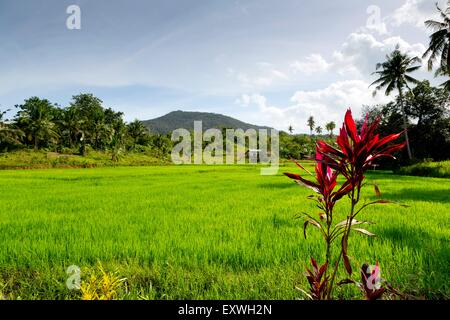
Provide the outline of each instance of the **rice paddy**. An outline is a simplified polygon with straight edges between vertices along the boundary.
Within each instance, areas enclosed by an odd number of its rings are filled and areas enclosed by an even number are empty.
[[[312,202],[306,199],[310,192],[283,176],[281,172],[297,170],[292,166],[281,167],[277,176],[260,176],[259,166],[205,166],[167,166],[78,169],[16,170],[0,171],[0,294],[7,299],[79,299],[79,290],[69,290],[66,285],[68,266],[75,265],[81,267],[81,279],[100,263],[106,269],[126,279],[118,295],[119,299],[301,299],[305,297],[295,287],[307,287],[303,273],[310,256],[324,261],[324,248],[315,229],[309,229],[307,239],[303,238],[302,221],[294,217],[302,210],[314,214],[317,210]],[[368,174],[368,182],[378,182],[384,198],[401,202],[410,206],[381,205],[369,207],[363,218],[377,223],[367,228],[378,235],[372,239],[353,233],[349,242],[349,252],[354,267],[379,261],[382,276],[395,287],[416,297],[432,299],[450,297],[450,179],[399,176],[377,170]],[[356,288],[348,286],[338,288],[339,298],[360,298]],[[376,197],[369,185],[363,193],[364,199],[372,200]],[[347,207],[340,205],[337,210],[344,220]]]

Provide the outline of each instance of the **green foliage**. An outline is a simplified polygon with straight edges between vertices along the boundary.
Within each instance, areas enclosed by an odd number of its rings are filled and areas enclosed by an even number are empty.
[[[12,125],[8,123],[5,122],[4,117],[4,116],[8,110],[6,111],[0,111],[0,148],[3,150],[8,150],[8,147],[10,147],[17,144],[20,144],[20,139],[24,137],[24,134],[22,130],[18,129]]]
[[[430,158],[437,160],[446,160],[450,158],[450,134],[449,93],[443,89],[432,87],[428,81],[419,82],[412,91],[405,95],[404,102],[404,110],[408,125],[408,130],[412,152],[415,159],[423,160]],[[395,101],[384,105],[369,107],[365,107],[363,111],[363,116],[368,114],[370,121],[379,116],[381,117],[381,123],[377,130],[381,136],[391,134],[397,132],[399,128],[403,126],[403,116],[401,110],[401,103],[399,96]],[[406,151],[396,154],[402,164],[408,163]],[[362,119],[358,124],[362,126]]]
[[[42,145],[47,146],[58,139],[59,135],[54,120],[56,112],[56,107],[47,100],[36,97],[32,97],[32,98],[25,100],[24,104],[16,107],[20,109],[19,110],[15,119],[18,127],[20,129],[25,133],[27,140],[33,144],[36,151]]]
[[[113,160],[110,152],[98,151],[92,150],[85,156],[73,154],[74,150],[68,149],[63,151],[67,153],[60,153],[42,150],[35,151],[24,149],[0,154],[0,169],[27,169],[50,168],[83,168],[115,166],[119,165],[124,166],[134,166],[153,165],[166,164],[168,163],[160,159],[150,147],[140,147],[140,149],[132,152],[121,152],[118,159]]]
[[[443,161],[441,162],[423,162],[419,163],[409,166],[403,167],[395,172],[402,175],[421,176],[429,177],[446,178],[450,178],[450,161]]]
[[[312,136],[314,128],[315,128],[315,121],[313,116],[310,116],[307,121],[307,124],[310,130],[310,135]]]
[[[441,9],[436,3],[437,10],[439,14],[439,20],[434,20],[432,19],[425,21],[425,26],[433,32],[430,36],[429,46],[423,55],[423,59],[428,57],[428,69],[430,72],[433,68],[435,63],[439,60],[439,66],[436,71],[436,75],[443,75],[448,77],[450,74],[450,43],[449,39],[450,33],[450,25],[449,8],[450,2],[447,2],[447,9]],[[441,85],[448,93],[450,90],[450,81],[448,80]]]

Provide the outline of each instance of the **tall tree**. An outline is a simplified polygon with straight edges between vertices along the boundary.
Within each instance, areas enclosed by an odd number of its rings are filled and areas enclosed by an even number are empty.
[[[127,125],[127,130],[128,134],[132,141],[133,148],[135,148],[137,144],[139,144],[144,138],[148,136],[149,132],[149,131],[142,121],[138,121],[137,119]]]
[[[81,154],[86,154],[86,146],[89,145],[98,150],[101,149],[107,149],[110,145],[114,132],[114,126],[120,121],[123,123],[121,112],[116,112],[109,108],[105,109],[102,105],[103,101],[91,94],[80,94],[75,96],[74,96],[70,107],[75,109],[81,124],[79,131],[79,139],[81,143]]]
[[[64,110],[62,117],[61,124],[61,132],[64,137],[70,148],[73,148],[78,139],[82,134],[83,121],[86,120],[81,118],[77,108],[70,106]]]
[[[419,69],[421,61],[419,57],[410,57],[399,50],[399,46],[397,45],[394,51],[386,56],[386,61],[382,63],[378,63],[376,66],[376,70],[373,74],[377,74],[378,78],[369,86],[376,85],[374,96],[379,91],[386,87],[385,92],[386,96],[390,95],[394,90],[398,90],[401,110],[403,117],[403,124],[405,132],[405,136],[407,145],[407,150],[409,159],[412,159],[412,154],[407,130],[408,124],[407,117],[404,108],[404,90],[412,91],[409,84],[417,84],[419,81],[409,75],[409,74]]]
[[[290,133],[291,135],[293,133],[294,129],[292,125],[289,125],[288,130]]]
[[[318,135],[321,135],[322,133],[322,127],[321,126],[317,126],[315,129],[315,130]]]
[[[333,134],[333,130],[334,130],[336,126],[335,122],[331,121],[332,122],[327,123],[325,127],[326,127],[326,129],[329,133],[330,134],[330,138],[332,138]]]
[[[313,117],[314,116],[310,116],[307,121],[307,124],[310,129],[310,136],[314,135],[313,134],[313,131],[315,127],[315,121]]]
[[[24,133],[19,129],[13,127],[8,123],[5,122],[4,117],[6,113],[11,110],[7,110],[5,111],[0,111],[0,145],[9,144],[20,144],[20,140],[24,135]]]
[[[424,52],[423,59],[428,58],[428,68],[430,72],[433,68],[434,64],[439,60],[439,66],[436,72],[435,76],[450,76],[450,1],[448,1],[447,8],[444,10],[440,8],[438,4],[436,4],[441,20],[432,20],[432,19],[425,21],[425,26],[434,32],[430,35],[430,40],[428,49]],[[441,85],[447,90],[450,91],[450,84],[448,80]]]
[[[43,142],[55,142],[59,136],[56,125],[53,121],[54,107],[48,100],[36,97],[32,97],[24,102],[24,104],[18,106],[19,110],[15,119],[18,126],[25,134],[29,141],[32,141],[36,151]]]

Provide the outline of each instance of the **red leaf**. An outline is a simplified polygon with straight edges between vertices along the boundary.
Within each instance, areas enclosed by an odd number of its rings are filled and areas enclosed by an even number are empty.
[[[377,184],[375,182],[374,186],[374,190],[375,194],[379,199],[382,195],[381,192]]]
[[[348,133],[350,137],[355,143],[360,141],[360,139],[357,133],[357,130],[356,125],[352,116],[351,110],[349,109],[348,109],[345,115],[345,126]]]
[[[351,266],[347,253],[347,238],[345,237],[343,237],[342,242],[342,252],[344,264],[345,268],[349,275],[353,274],[352,273],[352,269]]]
[[[390,142],[399,138],[403,133],[404,132],[401,132],[397,134],[392,134],[385,137],[379,140],[374,146],[376,148],[378,148]]]
[[[311,262],[313,266],[314,273],[318,274],[317,273],[319,268],[318,267],[317,261],[312,257],[311,258]]]
[[[317,275],[318,279],[320,279],[326,270],[327,268],[328,263],[325,263],[325,264],[321,266],[319,271]]]
[[[347,254],[343,254],[344,265],[348,274],[350,275],[352,274],[352,270],[350,262],[348,257]]]
[[[305,171],[309,174],[311,175],[313,174],[302,165],[298,162],[294,160],[294,163],[299,167]]]
[[[285,175],[290,178],[295,180],[299,180],[300,179],[300,175],[291,173],[285,173],[287,172],[283,173]]]

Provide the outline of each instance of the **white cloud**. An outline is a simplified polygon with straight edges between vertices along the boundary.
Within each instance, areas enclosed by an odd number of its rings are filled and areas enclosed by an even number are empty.
[[[278,85],[290,80],[289,76],[284,72],[274,68],[271,64],[264,62],[260,62],[255,65],[260,68],[249,73],[238,71],[232,68],[228,68],[228,76],[239,84],[239,86],[246,90],[259,90],[264,89],[271,86]]]
[[[296,72],[302,73],[308,75],[314,73],[324,72],[328,70],[331,64],[326,61],[320,54],[311,54],[301,61],[295,61],[291,64],[291,68]]]
[[[355,115],[359,117],[363,105],[370,105],[387,102],[391,99],[382,95],[372,96],[372,91],[369,87],[369,83],[361,80],[347,80],[336,82],[323,89],[308,91],[298,91],[292,96],[291,101],[295,104],[296,108],[300,109],[305,116],[312,115],[316,118],[316,122],[321,123],[328,122],[332,120],[338,123],[342,121],[342,116],[347,108],[351,108]]]
[[[297,132],[307,132],[307,127],[306,122],[308,117],[312,115],[315,119],[317,124],[323,126],[330,121],[335,121],[338,126],[341,123],[346,109],[351,108],[355,117],[359,117],[363,106],[389,102],[391,98],[381,94],[374,97],[372,95],[373,90],[369,87],[369,83],[361,80],[348,80],[333,83],[324,89],[312,90],[308,91],[304,90],[300,90],[294,93],[290,100],[292,105],[283,108],[270,105],[266,97],[260,94],[244,94],[235,102],[248,108],[257,107],[258,119],[262,119],[272,126],[278,129],[285,130],[289,125],[293,125]]]
[[[346,42],[344,42],[340,49],[334,52],[333,56],[334,60],[334,67],[337,72],[344,75],[362,78],[368,78],[374,70],[376,63],[383,61],[386,54],[390,53],[398,45],[403,52],[407,52],[409,55],[421,57],[426,48],[422,43],[411,44],[404,40],[398,36],[389,37],[382,40],[378,40],[371,34],[360,32],[350,34]]]
[[[397,27],[402,25],[407,24],[415,26],[419,28],[425,28],[424,22],[429,19],[437,16],[435,4],[436,1],[426,0],[406,0],[406,2],[400,7],[396,9],[393,13],[388,19],[392,25]],[[438,1],[441,5],[445,5],[445,1],[441,0],[442,1]]]

